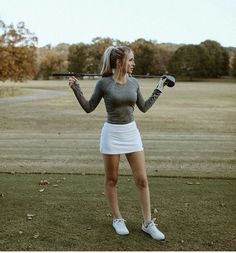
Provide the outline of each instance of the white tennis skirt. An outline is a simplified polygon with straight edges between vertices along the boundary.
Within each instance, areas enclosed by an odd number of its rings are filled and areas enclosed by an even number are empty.
[[[133,122],[126,124],[121,124],[123,125],[118,124],[104,123],[104,125],[101,132],[100,143],[100,152],[103,154],[123,154],[141,151],[143,150],[143,146],[139,130],[138,129],[134,120]]]

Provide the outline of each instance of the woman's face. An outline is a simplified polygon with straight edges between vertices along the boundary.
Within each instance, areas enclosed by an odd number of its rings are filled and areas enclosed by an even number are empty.
[[[126,71],[128,74],[132,74],[133,71],[135,66],[134,57],[133,51],[132,53],[131,51],[128,55],[127,60]]]

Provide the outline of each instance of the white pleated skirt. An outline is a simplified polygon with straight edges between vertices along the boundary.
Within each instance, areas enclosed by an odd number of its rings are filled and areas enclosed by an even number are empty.
[[[139,130],[138,129],[134,120],[133,122],[126,124],[119,125],[119,124],[104,123],[104,125],[101,132],[100,143],[100,152],[103,154],[124,154],[141,151],[143,150],[143,146]]]

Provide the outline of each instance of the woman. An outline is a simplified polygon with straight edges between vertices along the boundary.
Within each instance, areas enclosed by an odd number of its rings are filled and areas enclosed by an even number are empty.
[[[97,106],[103,97],[107,113],[107,120],[102,129],[100,141],[100,151],[103,156],[105,175],[105,193],[113,216],[113,220],[112,224],[116,232],[120,235],[128,235],[129,233],[124,220],[119,209],[118,203],[117,190],[118,172],[120,157],[121,154],[125,154],[133,173],[135,183],[137,187],[143,217],[142,230],[151,235],[152,238],[158,240],[165,240],[164,234],[158,230],[151,217],[150,195],[145,165],[145,160],[142,142],[139,131],[134,120],[133,112],[135,103],[142,112],[146,112],[155,102],[163,90],[165,78],[161,78],[151,96],[145,101],[141,93],[137,80],[130,76],[135,66],[134,59],[134,55],[132,51],[129,47],[123,46],[118,47],[110,46],[105,51],[103,57],[103,63],[101,73],[103,77],[97,83],[91,98],[88,100],[84,97],[76,77],[69,77],[69,84],[83,109],[88,113],[92,112]]]

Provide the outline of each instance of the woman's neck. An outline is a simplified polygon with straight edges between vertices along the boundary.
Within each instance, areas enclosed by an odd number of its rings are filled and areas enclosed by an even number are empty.
[[[123,84],[127,83],[127,74],[126,73],[121,75],[122,74],[120,74],[115,71],[113,74],[113,79],[117,82],[121,84]]]

